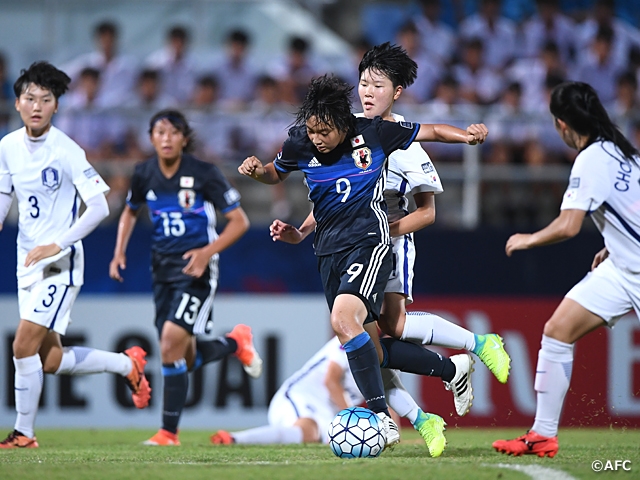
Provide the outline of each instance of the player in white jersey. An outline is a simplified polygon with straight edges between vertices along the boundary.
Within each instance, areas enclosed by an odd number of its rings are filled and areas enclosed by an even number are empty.
[[[25,126],[5,136],[0,142],[0,228],[10,208],[14,193],[18,202],[19,218],[17,248],[17,271],[20,320],[13,344],[13,359],[15,367],[15,400],[17,415],[14,431],[0,444],[0,448],[31,448],[39,447],[33,430],[41,392],[43,373],[74,375],[108,372],[123,375],[132,389],[134,403],[140,409],[149,404],[150,389],[144,373],[146,351],[134,346],[123,353],[106,352],[83,347],[62,348],[60,339],[70,322],[70,311],[83,283],[83,253],[81,239],[90,233],[109,213],[105,193],[110,189],[87,161],[84,151],[66,135],[51,125],[52,116],[57,110],[59,97],[66,92],[70,79],[65,73],[45,62],[37,62],[22,72],[14,86],[16,108]],[[85,213],[78,219],[79,195],[87,206]]]
[[[533,454],[552,457],[558,452],[558,426],[566,393],[569,387],[573,361],[573,347],[575,342],[600,326],[612,326],[619,318],[632,310],[640,315],[640,213],[637,206],[640,202],[640,154],[611,121],[593,88],[586,83],[572,82],[559,85],[551,93],[550,109],[557,132],[568,146],[578,151],[561,207],[560,215],[546,227],[532,234],[514,234],[506,243],[506,255],[511,256],[514,252],[567,240],[578,234],[586,215],[590,215],[603,237],[605,247],[595,255],[590,272],[568,292],[544,327],[535,380],[537,405],[534,425],[527,434],[512,440],[497,440],[492,446],[500,452],[514,455]]]
[[[330,423],[338,412],[345,408],[363,403],[364,399],[357,386],[349,368],[347,356],[337,337],[333,337],[295,373],[285,380],[270,402],[268,413],[269,425],[233,433],[221,430],[210,437],[213,444],[276,444],[329,442],[328,431]],[[390,406],[400,415],[410,420],[414,426],[419,422],[421,410],[401,383],[395,371],[384,369],[382,372],[386,395]]]

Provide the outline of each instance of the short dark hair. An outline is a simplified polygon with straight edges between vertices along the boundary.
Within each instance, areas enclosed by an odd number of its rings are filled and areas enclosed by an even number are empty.
[[[189,33],[186,27],[180,25],[176,25],[171,28],[168,33],[168,38],[173,39],[178,39],[182,40],[186,42],[189,40]]]
[[[101,74],[99,70],[95,68],[91,67],[86,67],[81,70],[80,75],[79,73],[80,78],[87,78],[87,77],[95,79],[99,79]]]
[[[181,132],[188,141],[184,151],[190,151],[193,145],[193,141],[194,133],[183,113],[174,109],[164,109],[153,115],[149,124],[149,134],[151,134],[155,125],[159,120],[166,119],[178,130]]]
[[[294,122],[294,126],[304,126],[309,118],[315,117],[318,122],[335,128],[340,132],[348,132],[354,128],[354,117],[351,112],[351,98],[354,87],[336,77],[332,74],[326,74],[312,80],[307,93],[298,111]]]
[[[289,45],[289,49],[292,51],[304,54],[308,51],[310,46],[309,41],[302,37],[298,36],[294,36],[290,38]]]
[[[239,43],[244,45],[248,45],[250,41],[250,36],[243,30],[239,29],[231,30],[227,36],[227,42],[232,43]]]
[[[151,80],[155,81],[159,80],[159,74],[157,70],[153,69],[145,69],[140,72],[138,79],[140,83],[141,82],[145,80]]]
[[[105,34],[110,34],[116,37],[118,33],[118,29],[115,23],[111,21],[103,21],[96,26],[94,30],[94,34],[98,36]]]
[[[214,89],[219,87],[219,83],[218,78],[212,75],[205,75],[200,77],[199,77],[197,81],[197,85],[203,87],[214,88]]]
[[[63,95],[68,89],[69,84],[71,80],[67,74],[45,61],[34,62],[28,69],[22,69],[20,74],[13,87],[16,98],[19,98],[30,84],[34,84],[50,91],[56,99]]]
[[[399,86],[406,88],[415,82],[417,75],[418,64],[410,58],[406,50],[399,46],[386,42],[375,46],[365,53],[359,65],[359,73],[360,77],[367,69],[383,75],[393,82],[394,87]]]

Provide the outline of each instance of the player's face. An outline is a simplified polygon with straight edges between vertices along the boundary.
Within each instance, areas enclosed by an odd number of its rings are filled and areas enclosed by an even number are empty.
[[[398,86],[394,88],[392,81],[387,77],[381,73],[367,69],[361,75],[358,87],[358,92],[363,109],[366,118],[373,118],[378,115],[384,118],[390,116],[392,106],[394,102],[400,95],[402,91],[402,87]]]
[[[155,149],[160,160],[176,160],[181,156],[182,152],[188,141],[181,130],[177,129],[168,119],[164,118],[159,120],[155,123],[151,132],[151,142]]]
[[[306,122],[307,134],[309,138],[320,153],[327,153],[331,151],[344,141],[346,134],[341,132],[336,128],[325,123],[318,122],[315,116],[311,116]]]
[[[16,100],[15,105],[16,110],[20,113],[21,118],[27,130],[28,136],[37,137],[45,133],[50,129],[52,116],[57,110],[58,103],[52,92],[32,83],[27,86],[27,87]]]

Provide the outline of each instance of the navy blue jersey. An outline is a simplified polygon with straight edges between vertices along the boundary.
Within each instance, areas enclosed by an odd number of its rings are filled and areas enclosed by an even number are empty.
[[[383,194],[385,185],[387,157],[395,150],[408,148],[417,135],[420,125],[408,122],[389,122],[378,117],[374,119],[355,118],[355,128],[342,143],[329,153],[321,154],[308,138],[305,126],[292,128],[280,152],[274,161],[275,168],[284,174],[298,169],[305,174],[310,199],[313,203],[313,213],[317,223],[314,244],[317,255],[327,255],[345,250],[355,245],[390,243],[389,231]]]
[[[203,247],[217,238],[215,208],[221,212],[226,213],[240,206],[240,195],[228,182],[221,172],[216,166],[199,160],[191,156],[183,155],[177,172],[170,178],[166,178],[159,169],[157,156],[137,165],[131,181],[131,187],[127,201],[130,208],[136,210],[144,203],[148,204],[150,218],[153,224],[152,251],[155,255],[168,256],[180,256],[189,250]]]

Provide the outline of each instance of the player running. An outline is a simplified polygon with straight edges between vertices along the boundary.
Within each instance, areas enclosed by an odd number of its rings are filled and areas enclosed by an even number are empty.
[[[228,335],[214,340],[197,339],[210,330],[213,301],[217,286],[219,253],[235,243],[248,229],[249,222],[240,204],[240,195],[228,182],[216,166],[201,161],[187,154],[192,143],[192,131],[181,111],[163,110],[151,117],[149,132],[156,156],[136,166],[127,202],[119,221],[115,251],[109,269],[111,279],[123,281],[119,270],[126,268],[126,249],[141,206],[147,204],[153,227],[151,260],[156,317],[155,322],[160,340],[164,386],[162,428],[144,444],[149,445],[179,445],[178,426],[188,393],[188,371],[232,354],[238,357],[247,373],[255,379],[262,374],[262,361],[254,347],[250,327],[238,324]],[[228,222],[219,235],[216,231],[216,207]]]
[[[350,110],[352,87],[334,77],[325,75],[312,81],[288,139],[273,162],[265,165],[255,157],[248,157],[238,169],[240,173],[267,184],[275,184],[285,179],[291,171],[300,170],[304,173],[314,207],[313,213],[316,221],[315,249],[330,311],[332,327],[347,352],[350,368],[369,409],[377,413],[384,421],[387,446],[399,442],[398,428],[389,416],[380,370],[377,350],[381,350],[374,321],[379,318],[384,292],[392,267],[389,227],[386,216],[383,194],[386,174],[386,158],[398,148],[406,149],[414,141],[436,141],[475,144],[484,141],[487,131],[484,125],[471,125],[466,131],[447,125],[422,125],[405,122],[387,122],[378,117],[373,120],[353,117]],[[394,368],[394,362],[406,364],[411,362],[412,348],[406,348],[396,357],[389,356],[388,366]]]
[[[558,217],[546,227],[532,234],[515,234],[508,239],[505,250],[508,257],[518,250],[523,250],[567,240],[579,234],[585,215],[590,215],[604,239],[605,247],[595,255],[590,272],[568,292],[544,327],[535,378],[537,405],[534,424],[526,434],[513,440],[496,440],[492,446],[499,452],[516,455],[531,454],[553,457],[558,453],[558,426],[565,397],[569,387],[573,361],[573,348],[576,341],[600,326],[613,327],[618,319],[632,310],[640,314],[640,188],[639,153],[612,122],[593,88],[586,83],[571,82],[558,85],[551,93],[550,109],[557,132],[566,144],[579,152],[574,163]]]
[[[0,139],[0,229],[11,205],[14,191],[18,202],[19,215],[17,249],[17,272],[20,319],[13,344],[13,360],[15,367],[15,403],[17,415],[14,431],[0,443],[0,448],[38,448],[34,428],[42,389],[43,373],[62,375],[82,375],[107,372],[123,375],[132,391],[135,406],[142,409],[148,405],[151,391],[144,373],[146,352],[136,345],[122,353],[113,353],[85,347],[63,348],[60,339],[71,322],[70,312],[83,283],[84,261],[82,240],[109,214],[105,193],[110,189],[88,162],[84,151],[70,138],[51,124],[60,97],[67,91],[71,78],[47,62],[36,62],[22,72],[14,85],[15,105],[25,126]],[[79,217],[79,195],[86,206],[85,212]]]

